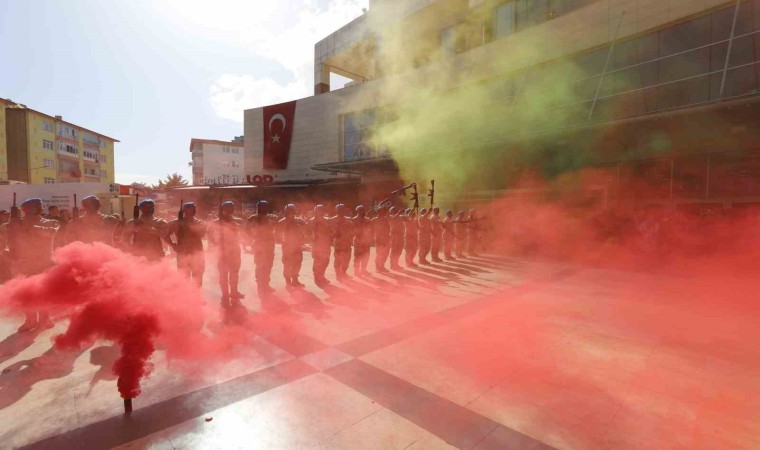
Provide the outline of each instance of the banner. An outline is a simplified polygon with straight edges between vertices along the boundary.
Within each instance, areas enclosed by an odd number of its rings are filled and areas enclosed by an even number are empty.
[[[264,107],[263,118],[264,133],[263,166],[264,169],[286,169],[287,167],[294,123],[294,119],[296,106],[296,101],[295,101]]]

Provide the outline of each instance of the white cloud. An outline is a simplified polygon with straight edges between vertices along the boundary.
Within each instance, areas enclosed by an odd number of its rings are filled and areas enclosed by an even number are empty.
[[[223,74],[210,86],[211,104],[217,116],[237,122],[243,122],[243,110],[257,106],[278,103],[292,99],[293,92],[299,91],[300,87],[297,83],[293,82],[283,85],[270,78],[257,78],[251,75],[245,75]]]
[[[219,27],[225,30],[228,36],[257,56],[275,61],[290,73],[290,79],[276,79],[260,76],[255,73],[247,74],[222,73],[210,86],[210,101],[218,117],[243,122],[243,110],[304,97],[313,94],[313,70],[314,44],[360,15],[363,8],[367,7],[368,0],[294,0],[287,2],[269,2],[249,1],[238,5],[243,8],[230,15],[231,9],[220,7],[218,1],[211,4],[206,2],[192,3],[189,14],[203,16],[202,26],[213,28]],[[212,11],[226,10],[226,14],[220,15]],[[212,22],[221,21],[216,25]]]

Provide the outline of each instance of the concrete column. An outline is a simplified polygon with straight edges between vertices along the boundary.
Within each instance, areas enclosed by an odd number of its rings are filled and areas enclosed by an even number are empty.
[[[328,65],[322,64],[318,64],[315,68],[315,76],[314,80],[315,86],[314,94],[317,95],[325,93],[330,91],[330,69]]]

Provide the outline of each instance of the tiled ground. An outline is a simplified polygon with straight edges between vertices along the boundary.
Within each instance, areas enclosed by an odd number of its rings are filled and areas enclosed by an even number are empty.
[[[110,367],[119,350],[101,341],[82,351],[68,353],[52,350],[50,338],[64,329],[65,323],[39,334],[16,334],[17,319],[0,319],[0,448],[215,448],[476,449],[591,448],[760,448],[760,334],[755,330],[758,317],[736,317],[724,311],[697,310],[647,300],[631,287],[652,283],[669,286],[665,277],[483,256],[354,280],[323,291],[312,284],[310,254],[305,254],[302,280],[307,289],[291,294],[275,283],[275,297],[262,301],[251,291],[251,255],[243,256],[244,307],[234,313],[251,319],[257,335],[245,356],[231,363],[190,371],[169,364],[157,352],[155,373],[146,381],[131,417],[124,417]],[[216,274],[209,270],[204,288],[209,299],[217,301]],[[654,326],[652,318],[675,317],[664,326]],[[275,265],[273,280],[279,280],[281,266]]]

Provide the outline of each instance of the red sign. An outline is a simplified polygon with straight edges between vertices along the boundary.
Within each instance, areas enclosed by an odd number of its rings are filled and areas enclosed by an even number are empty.
[[[263,114],[264,139],[263,166],[264,169],[287,169],[296,105],[296,101],[289,102],[265,107]]]
[[[246,175],[246,179],[249,184],[259,185],[266,184],[270,184],[274,181],[272,175]]]

